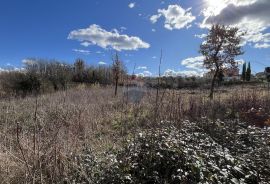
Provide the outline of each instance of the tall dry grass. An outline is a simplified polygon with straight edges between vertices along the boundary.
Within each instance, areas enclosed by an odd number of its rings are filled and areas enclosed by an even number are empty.
[[[208,91],[204,90],[160,90],[157,104],[156,90],[150,89],[139,89],[144,91],[144,98],[135,103],[130,102],[130,96],[126,91],[127,89],[123,87],[117,97],[114,97],[114,91],[113,87],[106,87],[94,86],[90,88],[81,86],[76,89],[38,96],[29,97],[22,99],[7,99],[0,101],[0,183],[60,183],[65,181],[69,174],[71,168],[76,168],[76,163],[71,158],[79,154],[86,148],[91,148],[93,152],[98,154],[111,149],[116,149],[129,137],[141,129],[154,128],[161,121],[169,121],[180,127],[183,120],[188,119],[199,122],[201,118],[208,119],[217,119],[236,118],[245,120],[246,114],[252,109],[258,109],[265,114],[269,114],[270,110],[270,97],[267,89],[261,86],[249,87],[251,86],[244,86],[236,88],[226,88],[218,90],[213,101],[208,99]]]

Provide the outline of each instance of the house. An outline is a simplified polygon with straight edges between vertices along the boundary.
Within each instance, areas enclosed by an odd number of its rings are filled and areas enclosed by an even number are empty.
[[[239,68],[226,68],[228,69],[224,69],[223,72],[224,77],[224,81],[228,81],[241,80],[241,76],[239,75],[240,71]]]
[[[235,67],[237,68],[224,68],[222,71],[223,75],[224,75],[223,77],[224,81],[229,81],[240,80],[241,78],[240,74],[239,76],[240,71],[239,68]],[[204,78],[208,79],[212,79],[214,74],[214,70],[212,70],[208,72],[203,75]]]
[[[260,79],[265,79],[265,72],[259,72],[255,74],[255,78]]]

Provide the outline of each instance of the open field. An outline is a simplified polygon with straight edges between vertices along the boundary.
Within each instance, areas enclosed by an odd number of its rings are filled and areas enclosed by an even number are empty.
[[[270,179],[265,170],[270,166],[269,143],[270,145],[269,130],[262,128],[270,124],[269,114],[270,110],[270,97],[266,87],[258,86],[247,86],[219,89],[213,101],[209,100],[207,90],[159,90],[158,95],[156,89],[130,88],[122,87],[117,97],[113,97],[113,87],[107,87],[93,86],[88,88],[82,85],[74,89],[60,92],[21,99],[4,99],[0,103],[0,183],[16,183],[23,181],[22,183],[60,183],[64,181],[71,184],[74,179],[69,173],[80,164],[72,159],[77,155],[82,155],[87,148],[100,159],[105,158],[104,153],[114,150],[114,153],[122,149],[126,142],[142,132],[154,131],[172,126],[179,131],[184,127],[188,128],[187,119],[190,123],[190,127],[198,126],[202,129],[203,133],[209,136],[230,154],[234,156],[245,155],[249,157],[254,150],[260,151],[259,155],[265,154],[263,160],[264,170],[257,170],[256,181],[268,183]],[[232,134],[231,126],[235,126],[235,132],[249,130],[256,133],[248,134],[247,140],[257,142],[253,145],[245,142],[246,146],[256,148],[250,149],[243,148],[242,152],[237,149],[244,142],[237,143],[237,135]],[[140,95],[136,98],[136,94],[141,92],[145,95],[140,100]],[[85,178],[89,177],[85,169],[79,171],[85,174]],[[223,122],[217,127],[215,122]],[[262,160],[253,163],[260,165]],[[251,128],[254,124],[259,128]],[[168,122],[168,126],[164,123],[159,122]],[[233,125],[229,122],[237,122]],[[264,139],[258,138],[263,135]]]

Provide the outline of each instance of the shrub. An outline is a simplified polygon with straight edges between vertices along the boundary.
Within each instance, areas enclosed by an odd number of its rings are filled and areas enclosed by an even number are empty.
[[[80,162],[85,164],[84,169],[80,170],[84,173],[84,181],[91,181],[104,184],[110,183],[114,184],[128,183],[132,183],[136,184],[145,183],[161,184],[166,183],[258,183],[259,179],[258,174],[254,165],[236,156],[231,155],[228,149],[216,142],[207,134],[194,123],[184,122],[180,130],[172,126],[163,125],[159,128],[155,130],[151,130],[140,133],[120,150],[106,155],[105,160],[101,161],[96,164],[88,157]],[[93,176],[93,168],[89,170],[90,165],[95,165],[96,176]],[[80,178],[77,182],[82,181],[81,176]]]
[[[1,79],[0,77],[2,87],[5,92],[7,93],[11,93],[16,95],[20,95],[24,96],[28,94],[28,93],[39,92],[41,84],[38,76],[32,73],[12,72],[6,72],[1,74]]]

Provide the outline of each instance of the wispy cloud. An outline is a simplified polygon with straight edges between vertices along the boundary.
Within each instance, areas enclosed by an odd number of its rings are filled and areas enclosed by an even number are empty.
[[[145,66],[139,66],[138,65],[137,70],[146,70],[148,68]]]
[[[106,65],[108,63],[101,61],[97,63],[100,65]]]
[[[257,43],[253,46],[256,48],[270,48],[270,43]]]
[[[206,34],[195,34],[194,36],[197,38],[203,39],[204,38],[208,35]]]
[[[91,53],[89,50],[77,49],[72,49],[73,51],[79,53],[83,54],[88,55]]]
[[[144,77],[149,77],[153,75],[151,72],[146,70],[147,71],[144,71],[140,73],[136,74],[137,76]]]

